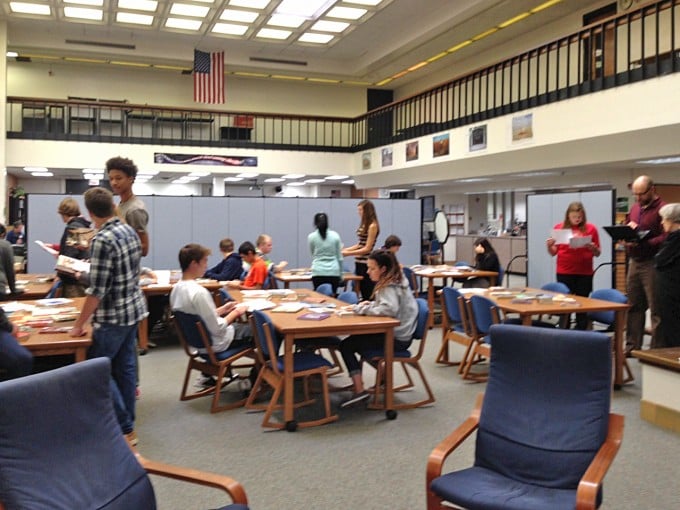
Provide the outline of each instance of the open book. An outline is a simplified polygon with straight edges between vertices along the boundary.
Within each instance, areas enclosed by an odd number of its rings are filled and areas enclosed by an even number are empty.
[[[90,263],[88,262],[63,255],[59,255],[55,269],[59,272],[68,274],[73,275],[78,272],[89,272],[90,268]]]

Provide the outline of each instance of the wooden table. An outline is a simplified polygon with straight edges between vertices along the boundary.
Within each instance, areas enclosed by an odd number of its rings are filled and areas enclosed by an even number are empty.
[[[642,371],[642,392],[640,404],[640,416],[646,421],[680,434],[680,397],[677,391],[678,384],[680,380],[680,346],[646,350],[632,350],[632,355],[640,360]]]
[[[143,286],[141,287],[148,304],[148,298],[151,296],[156,296],[169,295],[174,285],[175,284],[150,284],[152,285]],[[149,341],[148,334],[148,316],[140,322],[138,332],[138,345],[140,350],[140,354],[145,354],[148,350]],[[198,280],[201,285],[212,293],[214,293],[224,286],[223,284],[215,280]],[[217,296],[215,298],[216,305],[219,305]]]
[[[432,328],[434,324],[435,298],[435,289],[434,280],[438,278],[446,279],[450,278],[454,280],[465,280],[476,277],[486,277],[490,279],[491,286],[495,284],[498,273],[492,271],[466,270],[453,266],[444,266],[440,265],[436,266],[419,265],[413,270],[415,275],[422,278],[426,278],[428,281],[427,297],[429,310],[430,310],[428,327]]]
[[[55,274],[35,274],[28,273],[16,275],[16,284],[24,287],[24,292],[19,294],[10,296],[12,300],[31,300],[45,298],[45,297],[51,289],[56,278]]]
[[[312,278],[311,271],[304,269],[299,269],[297,270],[291,270],[274,273],[275,279],[283,283],[284,288],[288,289],[291,283],[302,282],[311,282]],[[350,272],[344,272],[342,276],[342,281],[351,281],[355,282],[354,286],[354,290],[360,297],[360,283],[363,277]]]
[[[47,334],[39,333],[40,329],[36,327],[27,338],[20,338],[20,344],[30,350],[34,356],[70,355],[74,355],[75,363],[86,360],[87,350],[92,342],[92,336],[91,325],[86,326],[87,335],[80,337],[71,337],[68,332],[64,333],[51,333]],[[21,312],[15,312],[10,315],[10,320],[20,325],[23,319],[31,315]],[[73,298],[73,303],[64,305],[65,306],[74,306],[78,308],[78,314],[82,307],[86,298]],[[74,320],[65,322],[54,322],[49,326],[59,327],[63,326],[70,327],[74,324]],[[35,304],[30,301],[26,301],[27,304]]]
[[[333,314],[326,319],[318,321],[298,320],[297,316],[310,310],[304,309],[297,313],[273,313],[265,311],[272,321],[277,330],[284,335],[284,418],[286,431],[296,431],[297,425],[294,415],[293,358],[294,346],[296,339],[323,337],[339,335],[364,334],[385,334],[385,391],[384,408],[388,419],[396,419],[397,413],[393,408],[393,373],[394,343],[393,328],[401,323],[397,319],[386,317],[351,315],[340,316]],[[347,304],[309,290],[311,296],[318,297],[324,297],[329,302],[334,302],[338,308]],[[236,300],[242,300],[242,294],[234,290],[232,294]]]
[[[535,299],[525,303],[517,303],[511,298],[494,297],[490,291],[484,294],[493,301],[497,307],[507,313],[515,313],[520,315],[523,325],[532,325],[532,316],[544,314],[549,315],[556,315],[602,311],[615,311],[614,351],[615,359],[614,389],[620,389],[623,383],[623,369],[625,358],[623,347],[624,337],[624,330],[629,304],[624,304],[578,296],[569,294],[570,301],[562,301],[552,300],[545,303]],[[551,294],[540,289],[527,288],[524,292],[536,294]]]

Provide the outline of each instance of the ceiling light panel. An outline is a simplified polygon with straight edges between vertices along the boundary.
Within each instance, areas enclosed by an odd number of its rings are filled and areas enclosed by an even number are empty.
[[[293,32],[286,30],[280,30],[266,28],[260,29],[257,34],[257,38],[265,38],[283,40],[287,39],[291,34]]]
[[[309,33],[303,33],[298,39],[299,42],[307,43],[320,44],[325,44],[330,42],[335,36],[329,34]]]
[[[349,27],[349,23],[323,20],[319,20],[310,29],[314,30],[326,32],[340,33]]]
[[[103,11],[99,9],[85,8],[65,6],[64,9],[64,13],[65,17],[70,18],[85,19],[99,21],[103,20]]]
[[[216,23],[212,30],[213,33],[238,36],[242,35],[246,33],[249,27],[246,25],[240,25],[228,23]]]
[[[198,31],[203,23],[199,20],[190,20],[179,18],[168,18],[166,21],[165,26],[169,28],[175,28],[179,29],[188,30]]]
[[[273,14],[266,23],[269,25],[279,26],[291,28],[297,28],[301,26],[306,20],[304,17],[288,15],[284,14]]]
[[[343,0],[344,3],[363,5],[370,6],[376,6],[380,4],[383,0]]]
[[[221,13],[220,19],[226,21],[232,21],[246,23],[251,23],[255,21],[259,15],[259,14],[255,12],[238,10],[232,9],[226,9]]]
[[[268,6],[271,0],[230,0],[229,3],[230,6],[234,6],[250,8],[255,9],[263,9]]]
[[[326,11],[330,6],[334,4],[336,0],[282,0],[276,9],[275,13],[294,15],[304,17],[308,19],[316,19]]]
[[[369,12],[365,9],[346,7],[339,7],[335,6],[324,16],[332,18],[336,18],[352,20],[356,20],[360,19],[363,15]]]
[[[141,14],[125,12],[118,12],[116,15],[116,22],[121,23],[127,23],[132,24],[145,25],[149,26],[153,24],[154,18],[153,16],[146,14]]]
[[[149,12],[155,12],[157,8],[158,2],[154,0],[118,0],[118,9],[124,9],[137,10]]]
[[[69,4],[75,4],[93,6],[102,6],[103,4],[103,0],[63,0],[64,3]]]
[[[174,3],[171,8],[170,13],[172,15],[182,16],[197,17],[204,18],[208,13],[210,9],[207,7],[194,5],[179,3]]]
[[[51,16],[51,10],[49,5],[24,2],[10,2],[10,10],[14,13],[28,14],[43,15]]]

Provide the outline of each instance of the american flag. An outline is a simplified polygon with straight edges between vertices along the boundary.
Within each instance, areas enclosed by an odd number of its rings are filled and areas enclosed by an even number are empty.
[[[194,101],[200,103],[225,103],[224,88],[224,52],[215,52],[209,53],[198,50],[194,50],[194,65],[193,69],[194,79]]]

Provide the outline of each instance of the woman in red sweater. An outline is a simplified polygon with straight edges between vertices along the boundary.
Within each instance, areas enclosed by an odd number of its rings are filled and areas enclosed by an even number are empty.
[[[556,276],[558,281],[567,285],[573,294],[587,297],[591,293],[593,285],[593,258],[601,254],[599,235],[597,229],[593,224],[587,222],[585,209],[581,202],[571,202],[567,208],[564,221],[555,225],[554,229],[565,229],[571,232],[569,243],[559,243],[551,236],[546,241],[547,250],[553,256],[557,255],[557,263]],[[586,314],[576,314],[576,329],[586,329],[587,323]],[[589,241],[579,242],[579,238],[590,237]]]

